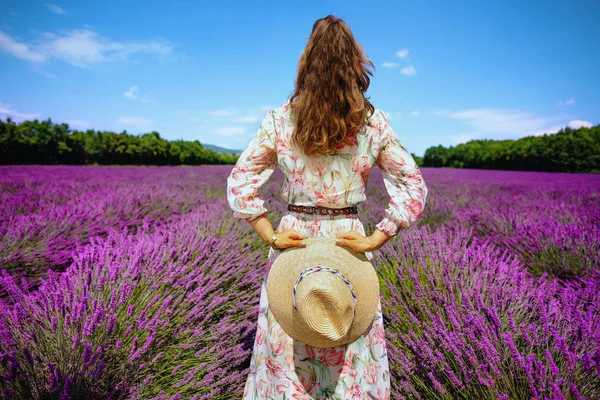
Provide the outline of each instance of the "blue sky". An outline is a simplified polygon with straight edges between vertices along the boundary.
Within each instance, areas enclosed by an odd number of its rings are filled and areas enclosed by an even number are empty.
[[[163,138],[194,140],[235,149],[245,149],[267,111],[285,103],[293,88],[298,59],[306,44],[314,21],[331,13],[346,21],[376,69],[367,94],[374,105],[388,114],[393,128],[410,151],[421,156],[428,146],[455,145],[474,138],[509,139],[555,132],[562,127],[600,124],[600,4],[596,1],[469,1],[387,2],[309,1],[297,2],[111,1],[98,2],[3,0],[0,5],[0,118],[10,115],[17,121],[36,118],[70,123],[73,128],[139,133],[157,130]]]

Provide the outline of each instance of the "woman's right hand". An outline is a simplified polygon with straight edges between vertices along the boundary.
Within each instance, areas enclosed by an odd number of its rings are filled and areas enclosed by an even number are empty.
[[[285,249],[291,247],[306,247],[306,244],[301,242],[307,237],[305,235],[297,231],[292,229],[287,231],[281,232],[275,232],[277,238],[275,242],[275,247],[279,250]]]

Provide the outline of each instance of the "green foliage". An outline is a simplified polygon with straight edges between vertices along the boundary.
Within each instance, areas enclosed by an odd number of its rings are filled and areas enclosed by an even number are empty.
[[[475,168],[480,169],[521,170],[563,172],[592,172],[600,170],[600,124],[590,128],[583,127],[578,129],[566,127],[554,134],[539,136],[529,136],[514,140],[472,140],[466,143],[446,148],[440,145],[428,148],[425,152],[422,166],[430,167]]]
[[[125,131],[119,134],[112,132],[70,130],[68,124],[55,124],[49,119],[42,121],[27,121],[17,124],[8,117],[6,121],[0,120],[0,164],[53,164],[86,165],[187,165],[214,164],[234,164],[238,156],[218,152],[204,148],[199,141],[187,141],[181,140],[169,141],[161,138],[159,133],[154,131],[137,136],[129,134]]]
[[[423,157],[416,156],[414,153],[411,153],[411,155],[419,167],[423,166]]]

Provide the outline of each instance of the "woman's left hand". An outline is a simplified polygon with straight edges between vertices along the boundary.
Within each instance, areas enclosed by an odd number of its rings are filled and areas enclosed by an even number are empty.
[[[336,236],[336,245],[348,247],[356,251],[361,252],[369,252],[377,249],[371,237],[364,236],[355,231],[350,231],[343,233]]]

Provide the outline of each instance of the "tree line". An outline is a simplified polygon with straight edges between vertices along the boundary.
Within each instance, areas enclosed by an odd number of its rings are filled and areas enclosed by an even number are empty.
[[[528,136],[515,140],[472,140],[462,144],[446,148],[441,145],[427,148],[423,157],[423,167],[441,167],[464,168],[510,170],[521,170],[559,172],[589,172],[600,173],[600,124],[589,128],[583,127],[576,129],[565,127],[554,134],[545,134],[541,136]]]
[[[232,164],[238,159],[237,155],[221,153],[204,147],[199,141],[169,140],[162,139],[159,133],[154,131],[140,135],[133,135],[126,132],[119,133],[90,130],[83,131],[71,130],[66,123],[55,124],[49,119],[42,121],[24,121],[17,124],[7,116],[6,121],[0,120],[0,164],[50,164],[85,165],[184,165],[215,164]]]
[[[0,164],[60,164],[83,165],[174,165],[235,164],[239,155],[222,153],[203,147],[200,141],[166,140],[156,131],[139,135],[133,135],[126,132],[118,133],[89,129],[85,131],[71,130],[66,123],[55,124],[49,119],[42,121],[35,120],[16,123],[7,116],[6,121],[0,120]],[[517,140],[474,140],[447,148],[440,145],[427,148],[422,158],[410,153],[420,167],[438,167],[569,172],[600,172],[600,125],[588,128],[584,127],[576,129],[565,127],[555,134],[523,137]]]

